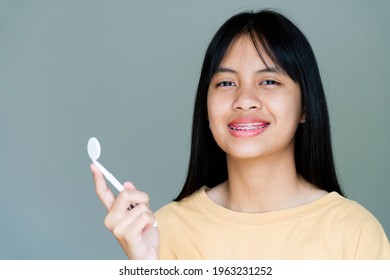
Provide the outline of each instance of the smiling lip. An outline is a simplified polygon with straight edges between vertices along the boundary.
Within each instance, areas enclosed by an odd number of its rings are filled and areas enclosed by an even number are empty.
[[[255,118],[251,118],[245,117],[247,118],[242,118],[236,119],[228,124],[229,131],[232,136],[239,137],[253,137],[258,135],[265,131],[270,124],[270,123],[264,120],[259,119]]]

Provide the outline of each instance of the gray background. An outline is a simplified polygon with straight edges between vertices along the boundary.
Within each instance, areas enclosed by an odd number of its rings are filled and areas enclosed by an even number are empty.
[[[119,259],[126,258],[113,236],[103,225],[106,210],[95,195],[86,148],[87,140],[92,136],[98,137],[102,145],[101,163],[121,181],[130,180],[151,196],[151,206],[155,210],[168,202],[179,192],[185,177],[190,145],[190,131],[193,101],[204,51],[214,32],[228,17],[243,10],[271,7],[278,8],[292,18],[308,37],[317,56],[329,102],[336,162],[342,184],[349,197],[359,202],[374,214],[390,235],[389,198],[390,135],[389,90],[390,74],[389,1],[209,1],[203,0],[179,1],[137,0],[92,1],[58,0],[36,1],[0,0],[0,259]]]

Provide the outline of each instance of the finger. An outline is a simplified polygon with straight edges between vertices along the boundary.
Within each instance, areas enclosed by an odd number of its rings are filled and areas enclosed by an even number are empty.
[[[105,222],[106,227],[112,230],[124,217],[129,215],[134,217],[138,211],[133,211],[137,205],[143,205],[147,210],[149,207],[149,197],[146,193],[135,190],[124,189],[117,197],[114,202],[106,217]]]
[[[114,204],[115,198],[114,194],[111,191],[108,187],[106,183],[106,181],[103,175],[99,169],[93,164],[90,165],[94,180],[95,190],[99,198],[103,203],[107,210],[108,211],[111,209],[113,204]]]
[[[126,212],[130,206],[130,205],[135,206],[139,204],[143,204],[149,207],[149,198],[148,194],[137,190],[128,189],[124,189],[118,196],[111,208],[111,211],[120,214],[126,213]]]
[[[137,189],[133,183],[128,181],[126,181],[123,185],[125,189],[132,190],[137,190]],[[136,203],[132,202],[130,202],[130,206],[129,204],[128,209],[130,208],[130,210],[136,206]]]
[[[151,229],[153,224],[156,220],[152,212],[148,211],[150,212],[144,212],[137,216],[137,218],[128,226],[132,228],[124,233],[128,240],[140,241],[139,240],[145,232]]]
[[[133,241],[142,235],[144,231],[152,227],[152,225],[156,219],[155,218],[151,210],[143,204],[138,205],[125,216],[121,220],[115,227],[113,230],[114,235],[119,238],[127,237],[129,242]]]
[[[134,221],[135,222],[138,220],[145,221],[146,223],[144,229],[143,227],[143,231],[145,231],[153,227],[158,227],[157,220],[152,211],[147,205],[143,204],[140,204],[133,208],[136,217]]]
[[[132,223],[140,213],[147,211],[148,211],[148,207],[145,205],[140,204],[142,205],[141,206],[136,208],[134,207],[131,211],[127,210],[120,209],[119,211],[116,211],[116,208],[120,208],[120,206],[115,205],[111,210],[106,217],[105,222],[106,227],[113,232],[115,231],[119,233],[118,229],[120,229],[127,225]],[[127,207],[125,203],[122,207]],[[118,198],[115,203],[117,204]],[[115,234],[116,236],[120,234]]]
[[[137,189],[133,183],[128,181],[126,181],[123,185],[125,189],[133,190],[137,190]]]

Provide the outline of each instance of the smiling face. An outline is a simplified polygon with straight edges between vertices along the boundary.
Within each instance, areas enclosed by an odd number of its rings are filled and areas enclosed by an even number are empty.
[[[275,155],[293,155],[294,149],[294,137],[298,124],[305,121],[302,112],[301,91],[299,85],[283,72],[262,51],[265,63],[261,59],[249,36],[243,35],[234,42],[211,80],[208,91],[207,106],[210,128],[214,138],[220,148],[226,152],[228,156],[239,158],[254,158]]]

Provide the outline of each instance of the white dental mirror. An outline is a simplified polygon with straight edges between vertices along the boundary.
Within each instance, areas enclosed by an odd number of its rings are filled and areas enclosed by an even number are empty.
[[[87,146],[88,154],[92,161],[95,165],[103,174],[108,181],[120,192],[124,189],[123,185],[106,169],[97,161],[99,158],[101,154],[101,147],[99,142],[97,138],[93,137],[89,139]],[[152,226],[153,227],[157,227],[157,221],[155,221]],[[128,207],[134,207],[133,203],[132,205]]]
[[[123,190],[124,188],[122,184],[106,169],[97,161],[99,159],[101,152],[101,147],[99,142],[97,138],[93,137],[89,139],[87,146],[88,154],[92,161],[98,169],[102,172],[105,177],[119,192]]]

